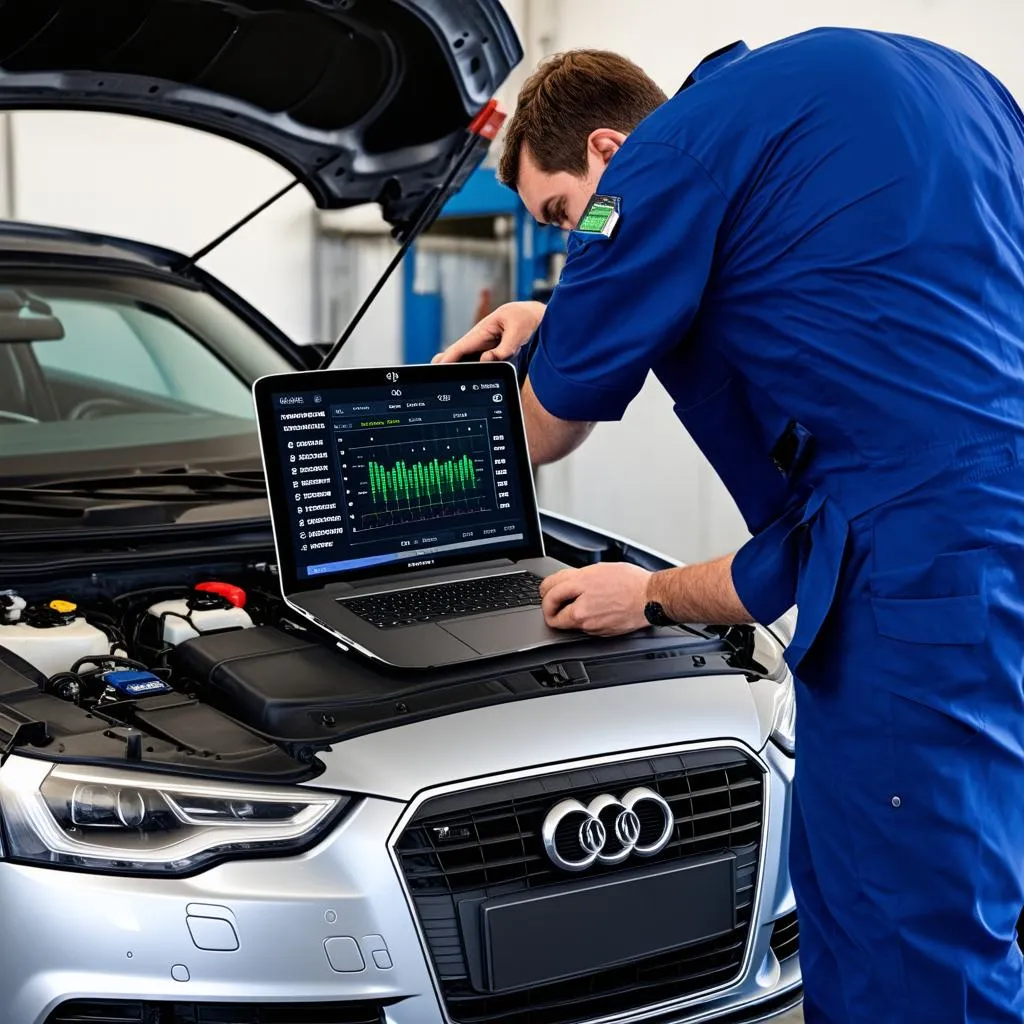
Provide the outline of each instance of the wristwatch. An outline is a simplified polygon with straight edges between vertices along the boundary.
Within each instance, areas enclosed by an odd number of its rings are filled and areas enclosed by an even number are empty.
[[[664,611],[663,607],[658,601],[649,601],[645,606],[644,613],[646,620],[653,626],[667,626],[678,625],[675,621],[668,617]]]

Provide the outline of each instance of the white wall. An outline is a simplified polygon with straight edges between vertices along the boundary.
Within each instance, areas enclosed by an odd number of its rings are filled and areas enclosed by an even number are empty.
[[[177,127],[112,116],[32,112],[14,115],[14,215],[19,218],[107,231],[190,251],[199,247],[288,181],[287,174],[271,162],[234,144]],[[752,47],[819,24],[847,24],[920,34],[961,49],[987,66],[1024,98],[1024,64],[1019,55],[1024,32],[1024,1],[1005,0],[713,0],[506,0],[506,6],[524,38],[527,57],[500,95],[509,108],[522,79],[544,53],[579,45],[619,49],[641,64],[671,93],[704,54],[741,37]],[[740,544],[745,534],[734,507],[691,443],[685,439],[660,389],[651,384],[636,401],[622,424],[600,426],[584,448],[564,464],[543,471],[541,499],[551,507],[603,525],[690,561],[711,556]],[[313,224],[311,200],[299,189],[214,253],[204,264],[256,304],[299,341],[313,340]],[[400,289],[391,286],[353,344],[352,359],[387,358],[399,351]],[[383,247],[372,262],[379,266],[387,256]],[[0,193],[4,190],[2,155],[0,151]]]
[[[789,0],[713,0],[631,0],[627,5],[618,0],[539,0],[554,8],[557,47],[593,46],[619,50],[644,67],[667,91],[674,91],[703,55],[740,38],[753,47],[811,28],[826,25],[858,27],[920,35],[964,52],[998,75],[1017,96],[1024,96],[1024,62],[1021,58],[1021,42],[1024,37],[1024,4],[1017,0]]]

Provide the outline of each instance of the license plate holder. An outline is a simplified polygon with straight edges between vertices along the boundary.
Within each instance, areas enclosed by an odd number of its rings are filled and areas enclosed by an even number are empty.
[[[644,871],[568,883],[529,894],[495,898],[478,903],[484,989],[493,992],[504,992],[569,979],[718,937],[735,929],[735,856],[727,852]]]

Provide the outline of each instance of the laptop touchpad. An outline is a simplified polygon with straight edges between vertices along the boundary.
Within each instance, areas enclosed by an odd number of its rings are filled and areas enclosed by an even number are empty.
[[[583,634],[554,630],[548,627],[539,608],[533,607],[526,609],[444,622],[437,624],[482,655],[511,653],[549,643],[579,638]]]

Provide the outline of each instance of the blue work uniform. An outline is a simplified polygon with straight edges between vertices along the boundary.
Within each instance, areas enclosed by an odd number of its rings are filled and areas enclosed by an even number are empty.
[[[611,161],[597,189],[619,207],[613,232],[573,232],[567,260],[534,343],[528,378],[543,408],[565,420],[618,420],[652,370],[673,398],[677,415],[729,488],[753,536],[733,562],[733,581],[746,608],[763,623],[798,605],[797,631],[787,656],[796,678],[798,739],[790,866],[799,910],[807,1022],[1019,1024],[1024,1017],[1024,963],[1014,938],[1024,892],[1024,119],[1003,85],[971,60],[921,39],[823,28],[752,51],[737,43],[701,65],[678,94],[639,125]]]

